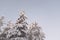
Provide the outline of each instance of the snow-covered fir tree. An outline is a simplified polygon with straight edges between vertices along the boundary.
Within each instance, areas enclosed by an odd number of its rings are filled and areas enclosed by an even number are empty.
[[[33,23],[32,23],[29,29],[29,39],[27,40],[44,40],[45,37],[43,31],[42,33],[42,28],[38,26],[39,25],[35,22]]]
[[[40,28],[36,22],[32,23],[31,24],[30,26],[29,22],[28,24],[26,20],[27,18],[24,11],[21,11],[19,17],[19,19],[18,17],[15,24],[14,24],[10,21],[8,22],[6,26],[8,27],[5,27],[3,31],[1,32],[0,36],[0,40],[44,40],[45,36],[43,32],[41,26]],[[3,26],[3,22],[1,19],[0,23],[0,27]],[[0,18],[2,19],[4,17]],[[2,28],[1,27],[1,29],[2,29]]]

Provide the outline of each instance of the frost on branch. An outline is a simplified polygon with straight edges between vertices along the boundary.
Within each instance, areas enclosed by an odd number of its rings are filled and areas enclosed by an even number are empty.
[[[38,24],[35,22],[34,23],[31,23],[31,25],[29,23],[27,23],[26,19],[27,19],[27,16],[25,15],[25,12],[23,11],[20,12],[19,18],[16,20],[16,23],[13,24],[11,21],[8,22],[7,25],[6,25],[7,27],[6,26],[0,35],[0,40],[44,40],[45,36],[44,33],[43,33],[42,28],[38,26]],[[0,26],[3,26],[3,21],[2,20],[3,20],[3,17],[0,19],[2,21],[0,22]],[[2,19],[2,20],[1,19]],[[30,26],[29,26],[30,25]]]
[[[22,11],[19,16],[20,16],[17,21],[17,23],[21,23],[25,21],[27,18],[24,11]]]

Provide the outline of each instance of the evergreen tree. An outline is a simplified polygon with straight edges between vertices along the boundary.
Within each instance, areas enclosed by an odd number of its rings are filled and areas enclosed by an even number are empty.
[[[27,27],[28,23],[26,21],[27,17],[24,15],[24,11],[23,10],[20,14],[20,16],[17,21],[15,25],[12,29],[8,30],[8,35],[6,36],[10,39],[14,39],[12,38],[16,39],[15,38],[17,39],[18,36],[21,40],[23,40],[21,39],[26,40],[24,39],[22,38],[27,38],[26,34],[27,36],[27,32],[28,28]],[[10,33],[10,31],[11,31],[11,32]]]

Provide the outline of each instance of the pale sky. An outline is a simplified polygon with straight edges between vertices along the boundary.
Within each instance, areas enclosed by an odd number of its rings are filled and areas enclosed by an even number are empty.
[[[24,9],[27,16],[28,16],[28,20],[32,22],[35,21],[37,21],[40,26],[42,27],[44,32],[45,32],[45,36],[46,36],[45,40],[60,40],[60,0],[0,0],[0,16],[2,16],[2,15],[6,17],[6,19],[13,20],[11,21],[16,21],[19,15],[17,14],[19,14],[19,10]]]

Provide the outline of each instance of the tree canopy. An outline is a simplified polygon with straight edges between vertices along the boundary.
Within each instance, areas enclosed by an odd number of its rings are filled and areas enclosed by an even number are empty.
[[[41,27],[36,23],[38,22],[31,23],[31,26],[28,22],[27,24],[26,18],[27,20],[27,16],[26,16],[24,11],[22,11],[19,16],[19,17],[16,22],[16,23],[13,24],[11,21],[8,22],[6,26],[8,27],[4,28],[5,29],[1,32],[0,33],[0,40],[44,40],[45,36],[44,32],[43,32]],[[1,26],[2,27],[4,22],[3,23],[4,18],[3,15],[0,19],[0,28]],[[1,31],[1,30],[0,29],[0,31]],[[2,28],[1,28],[1,29],[2,29]]]

